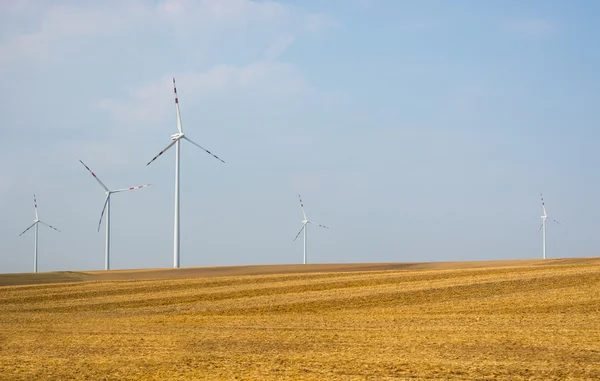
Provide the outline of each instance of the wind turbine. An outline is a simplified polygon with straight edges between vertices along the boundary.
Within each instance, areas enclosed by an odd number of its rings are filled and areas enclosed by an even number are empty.
[[[38,224],[40,223],[60,232],[57,228],[47,224],[39,219],[37,204],[36,198],[34,193],[33,197],[34,197],[35,218],[33,224],[20,234],[19,236],[23,235],[26,232],[33,227],[35,227],[34,230],[34,273],[37,273],[38,253]]]
[[[306,238],[307,234],[307,224],[314,224],[322,228],[329,229],[329,227],[319,224],[316,223],[307,219],[303,205],[303,203],[300,194],[299,196],[300,204],[301,206],[304,219],[302,221],[302,227],[294,239],[294,241],[297,239],[300,234],[300,233],[304,232],[303,237],[304,244],[303,257],[303,263],[306,264],[307,256],[307,246],[306,242],[307,242]]]
[[[540,194],[542,205],[543,211],[543,215],[541,216],[542,222],[542,224],[538,230],[542,230],[543,242],[543,259],[546,259],[546,221],[550,218],[547,214],[544,201],[543,196],[544,195]],[[560,224],[560,222],[556,220],[552,219],[549,219],[552,221],[558,224]]]
[[[147,187],[152,184],[141,185],[133,187],[114,190],[109,190],[104,184],[96,175],[83,161],[79,160],[84,167],[88,170],[100,185],[105,191],[105,202],[101,214],[98,226],[98,231],[99,231],[103,216],[106,210],[106,230],[105,253],[105,270],[110,270],[110,198],[113,193],[117,193],[127,191],[132,191],[138,189]]]
[[[175,165],[175,200],[174,223],[174,268],[180,268],[180,199],[179,201],[180,191],[179,183],[180,179],[180,143],[181,139],[184,139],[203,150],[223,163],[226,163],[213,153],[194,142],[184,135],[182,127],[178,98],[175,81],[173,77],[173,83],[175,98],[176,114],[177,126],[178,132],[171,135],[172,142],[156,155],[147,165],[149,165],[170,148],[174,145],[176,146]]]

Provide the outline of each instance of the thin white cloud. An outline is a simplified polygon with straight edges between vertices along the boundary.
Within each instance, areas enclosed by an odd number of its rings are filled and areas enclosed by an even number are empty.
[[[216,23],[264,22],[281,21],[288,17],[290,12],[287,7],[282,4],[270,1],[262,2],[257,2],[246,0],[205,0],[201,1],[187,0],[167,0],[157,6],[167,15],[172,16],[180,23],[192,23],[194,20],[198,22],[207,21]]]
[[[128,2],[112,1],[99,3],[93,2],[73,2],[65,1],[57,5],[35,8],[31,6],[11,7],[7,9],[12,17],[28,15],[30,19],[35,19],[38,23],[26,31],[0,32],[0,62],[14,62],[21,59],[46,62],[54,56],[61,46],[85,38],[86,46],[94,49],[93,38],[105,36],[127,39],[134,35],[144,35],[159,28],[163,35],[173,31],[179,39],[201,43],[213,43],[216,35],[222,40],[232,33],[244,36],[250,33],[260,33],[277,45],[277,40],[293,38],[301,34],[319,32],[337,23],[322,14],[311,13],[293,5],[286,5],[273,1],[229,0],[165,0],[155,5],[145,1],[133,0]],[[280,49],[289,46],[291,42],[286,45],[279,45]]]
[[[254,97],[259,97],[267,101],[286,99],[292,96],[308,94],[312,89],[294,65],[285,63],[269,61],[261,61],[243,66],[219,65],[205,72],[186,72],[165,76],[156,82],[137,89],[129,89],[127,98],[123,100],[107,99],[101,101],[98,106],[103,109],[108,111],[119,120],[127,121],[154,122],[162,120],[168,115],[172,107],[172,99],[171,78],[176,77],[179,84],[183,84],[188,101],[205,98],[229,97],[241,94],[250,94]]]
[[[289,46],[293,43],[295,38],[290,35],[282,35],[271,42],[266,50],[264,54],[266,60],[271,61],[277,59],[280,55],[286,51]]]
[[[115,37],[127,30],[131,30],[145,21],[149,21],[151,14],[150,10],[142,4],[134,2],[121,3],[63,4],[45,7],[39,10],[31,8],[19,8],[20,12],[15,12],[21,15],[31,13],[30,19],[39,21],[33,24],[28,32],[5,33],[4,41],[0,43],[0,62],[18,62],[23,59],[29,62],[40,63],[46,63],[56,57],[60,47],[73,41],[85,38],[89,42],[94,38],[105,36],[111,36]],[[89,43],[90,48],[94,47],[94,43]]]
[[[335,21],[322,14],[309,12],[297,6],[271,1],[231,0],[164,0],[157,3],[139,0],[95,2],[63,0],[52,4],[41,1],[31,2],[19,7],[11,6],[10,11],[21,16],[29,15],[34,26],[25,31],[14,28],[0,37],[0,64],[11,63],[19,68],[23,62],[41,65],[56,64],[98,65],[98,61],[107,62],[123,62],[130,66],[145,65],[148,60],[163,61],[166,68],[172,67],[172,62],[168,59],[143,55],[144,50],[134,48],[141,41],[147,41],[151,37],[159,47],[155,51],[169,51],[178,40],[178,57],[187,62],[180,67],[191,69],[170,73],[166,71],[151,73],[143,80],[147,85],[127,84],[121,90],[127,92],[125,97],[113,97],[97,101],[95,105],[123,121],[157,122],[165,118],[171,110],[172,102],[171,77],[175,76],[186,89],[187,95],[193,98],[228,96],[244,93],[254,99],[259,98],[276,100],[310,92],[310,87],[299,70],[294,65],[275,61],[302,35],[316,33],[336,25]],[[223,56],[223,50],[236,51],[240,47],[245,50],[248,44],[255,44],[258,55],[247,62],[225,64],[205,58],[201,60],[203,69],[197,69],[190,59],[200,52],[208,57],[204,49],[221,49],[215,57]]]

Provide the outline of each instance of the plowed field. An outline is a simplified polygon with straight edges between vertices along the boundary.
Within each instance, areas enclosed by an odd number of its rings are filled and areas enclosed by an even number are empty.
[[[600,380],[600,259],[565,259],[561,260],[454,263],[259,266],[158,270],[0,275],[0,323],[0,380],[172,380],[205,379],[308,380],[338,379],[347,380],[479,380],[490,379],[515,380]]]

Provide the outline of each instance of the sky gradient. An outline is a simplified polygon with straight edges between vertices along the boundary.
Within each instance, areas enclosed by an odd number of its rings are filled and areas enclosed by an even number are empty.
[[[41,220],[60,229],[60,233],[40,225],[39,271],[103,269],[104,259],[104,224],[96,231],[105,193],[78,161],[83,160],[110,189],[152,183],[149,188],[111,196],[112,264],[113,269],[171,267],[173,263],[174,150],[170,150],[149,166],[145,164],[169,143],[176,128],[171,77],[176,79],[185,135],[227,161],[224,165],[184,140],[181,155],[181,267],[302,262],[302,241],[292,241],[301,226],[302,215],[297,196],[301,193],[309,219],[331,227],[331,231],[309,226],[308,259],[309,263],[514,259],[541,258],[540,195],[543,191],[550,217],[562,222],[548,225],[548,257],[598,256],[597,205],[600,125],[600,51],[598,47],[600,3],[592,1],[419,1],[347,0],[315,1],[183,0],[149,1],[24,0],[0,2],[0,138],[3,143],[0,164],[0,272],[30,272],[33,264],[33,230],[18,236],[34,219],[33,192],[37,197]]]

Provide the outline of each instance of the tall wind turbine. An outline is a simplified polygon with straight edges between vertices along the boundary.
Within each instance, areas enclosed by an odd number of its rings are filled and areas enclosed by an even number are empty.
[[[304,219],[302,221],[302,227],[294,239],[294,241],[297,239],[300,234],[300,233],[304,232],[303,237],[304,244],[303,257],[303,263],[306,264],[307,262],[307,238],[306,240],[307,232],[307,225],[310,224],[314,224],[322,228],[329,229],[329,227],[319,224],[316,223],[307,219],[303,205],[303,203],[300,194],[299,197],[301,207]]]
[[[540,193],[543,211],[543,215],[541,216],[542,222],[542,224],[538,230],[542,230],[543,244],[543,259],[546,259],[546,221],[550,218],[547,214],[543,197],[542,193],[541,195]],[[558,224],[560,224],[560,222],[556,220],[552,219],[549,219],[552,221]]]
[[[177,126],[178,132],[171,135],[172,142],[156,155],[147,165],[151,164],[155,160],[174,145],[176,146],[175,163],[175,200],[174,223],[174,268],[180,268],[180,202],[179,198],[180,194],[180,189],[179,185],[180,177],[180,142],[182,138],[206,152],[223,163],[226,163],[213,153],[194,142],[184,135],[182,127],[178,98],[175,81],[173,77],[173,82],[175,98],[176,114]]]
[[[20,234],[19,236],[23,235],[26,232],[34,226],[34,273],[37,273],[38,255],[38,224],[40,223],[60,232],[57,228],[47,224],[39,219],[39,217],[36,198],[34,193],[33,197],[34,197],[35,218],[33,224]]]
[[[99,231],[103,216],[106,210],[106,230],[105,253],[105,270],[110,270],[110,198],[113,193],[117,193],[127,191],[132,191],[138,189],[147,187],[152,184],[141,185],[133,187],[114,190],[109,190],[104,184],[96,175],[83,161],[79,160],[84,167],[88,170],[104,190],[106,195],[105,202],[101,214],[98,226],[98,231]]]

